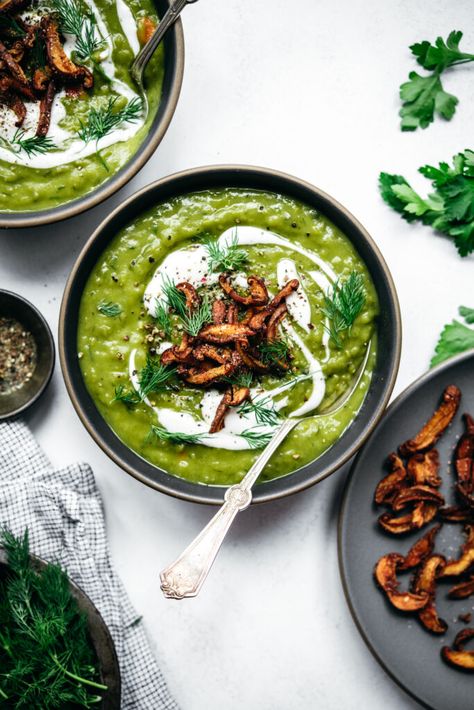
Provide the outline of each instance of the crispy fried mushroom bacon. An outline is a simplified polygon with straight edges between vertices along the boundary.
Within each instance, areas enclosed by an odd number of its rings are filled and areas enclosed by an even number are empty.
[[[415,542],[404,557],[404,561],[399,568],[401,570],[405,570],[412,569],[419,566],[422,562],[432,554],[434,547],[436,536],[441,528],[441,524],[437,524],[431,528],[428,532]]]
[[[437,490],[425,485],[414,485],[400,490],[392,502],[392,507],[394,511],[400,511],[409,503],[422,501],[432,503],[440,507],[440,506],[444,505],[444,498]]]
[[[474,563],[474,525],[467,525],[465,529],[466,536],[466,540],[461,549],[461,557],[457,560],[450,560],[446,565],[441,575],[443,577],[458,576],[469,570],[469,569]]]
[[[219,283],[222,289],[226,294],[228,296],[236,302],[244,306],[254,305],[258,306],[265,305],[268,301],[268,293],[263,279],[256,276],[250,276],[246,279],[249,286],[249,294],[245,296],[240,295],[231,285],[229,274],[224,273],[219,275]]]
[[[26,0],[0,0],[0,14],[6,13],[19,10],[26,4]]]
[[[420,621],[426,629],[435,634],[441,634],[445,633],[448,627],[447,623],[439,617],[436,608],[435,598],[436,590],[436,581],[446,564],[445,558],[440,555],[433,555],[424,560],[414,579],[412,590],[414,593],[420,595],[426,593],[429,597],[428,603],[418,612],[418,617]]]
[[[56,92],[56,86],[54,80],[51,80],[48,85],[45,95],[41,98],[40,105],[40,111],[36,134],[38,136],[46,136],[49,130],[51,118],[51,113],[54,99]]]
[[[414,454],[407,462],[407,471],[410,478],[415,484],[432,486],[436,488],[440,486],[442,482],[438,474],[439,470],[439,453],[435,448],[427,452]]]
[[[397,454],[393,453],[388,456],[388,461],[390,469],[390,473],[379,482],[376,488],[374,496],[374,500],[377,505],[387,504],[391,503],[404,485],[406,485],[407,476],[407,472],[402,460]]]
[[[293,279],[288,281],[285,285],[272,300],[269,305],[272,310],[276,309],[278,305],[284,301],[291,294],[298,289],[299,285],[299,281],[297,279]]]
[[[408,440],[400,446],[399,450],[402,456],[408,457],[410,455],[424,451],[434,446],[452,421],[458,409],[461,397],[461,393],[458,387],[454,385],[450,385],[444,390],[441,404],[428,421],[413,439]]]
[[[472,486],[472,481],[474,474],[474,419],[468,414],[464,414],[465,432],[461,437],[456,448],[455,457],[455,465],[458,481],[461,483],[470,483]]]
[[[21,66],[14,58],[10,52],[0,40],[0,58],[8,70],[12,78],[19,82],[22,86],[29,87],[29,82]]]
[[[66,55],[59,34],[57,23],[50,17],[46,17],[41,20],[41,25],[44,33],[46,50],[49,65],[54,73],[64,81],[72,83],[80,83],[84,88],[89,89],[93,87],[93,75],[86,67],[77,65]]]
[[[278,336],[277,329],[282,320],[287,316],[287,307],[285,301],[277,307],[270,317],[268,323],[266,331],[266,337],[267,341],[275,340]]]
[[[471,575],[469,579],[452,586],[448,592],[448,596],[453,599],[464,599],[474,595],[474,575]]]
[[[379,525],[386,531],[392,534],[399,535],[405,534],[419,529],[433,520],[436,515],[439,505],[422,501],[416,503],[412,511],[399,517],[393,516],[389,513],[385,513],[380,516],[378,520]]]
[[[457,506],[448,506],[442,507],[439,511],[441,516],[444,521],[451,523],[474,523],[474,511],[468,508]]]
[[[185,295],[186,308],[191,311],[200,304],[200,299],[195,288],[191,284],[187,282],[181,282],[176,285],[176,289],[182,293]]]
[[[207,385],[215,382],[221,379],[221,378],[230,376],[235,370],[237,366],[232,362],[228,362],[212,368],[203,370],[202,369],[198,370],[193,369],[186,373],[184,378],[189,384],[198,385]]]
[[[399,610],[405,612],[411,612],[420,610],[429,602],[429,595],[426,591],[421,593],[405,592],[399,591],[399,582],[397,578],[397,571],[399,567],[404,561],[403,556],[396,553],[390,553],[380,558],[375,567],[374,574],[377,583],[387,596],[392,605]]]
[[[235,324],[224,323],[218,325],[212,324],[204,327],[199,333],[198,338],[204,341],[217,344],[241,341],[255,334],[253,330],[247,326],[243,325],[239,323]]]
[[[225,303],[221,299],[216,299],[212,304],[212,321],[214,325],[219,325],[225,322],[226,318],[227,311]]]
[[[246,387],[233,387],[231,386],[225,393],[216,411],[213,421],[209,430],[209,433],[214,433],[219,431],[223,428],[225,415],[230,407],[238,406],[250,397],[250,390]]]
[[[474,651],[468,651],[464,649],[465,644],[474,638],[474,629],[470,628],[466,629],[462,629],[455,637],[452,647],[446,646],[441,649],[441,655],[444,661],[452,666],[465,671],[470,672],[474,672]]]
[[[221,364],[232,361],[232,352],[225,348],[219,348],[214,345],[203,343],[193,347],[192,354],[199,362],[208,359]]]

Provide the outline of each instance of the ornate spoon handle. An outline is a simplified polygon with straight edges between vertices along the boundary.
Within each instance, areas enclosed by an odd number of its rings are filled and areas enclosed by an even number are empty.
[[[198,0],[174,0],[160,22],[157,28],[149,40],[137,54],[131,66],[131,74],[138,84],[141,84],[144,70],[149,61],[168,30],[174,23],[177,19],[185,6],[190,3],[196,2]]]
[[[276,432],[266,447],[241,482],[227,489],[224,503],[216,514],[202,531],[178,558],[175,562],[160,573],[161,588],[165,596],[169,598],[179,599],[196,596],[207,576],[221,546],[226,534],[238,512],[245,509],[250,505],[252,498],[252,487],[272,455],[288,434],[300,420],[295,418],[285,420]]]

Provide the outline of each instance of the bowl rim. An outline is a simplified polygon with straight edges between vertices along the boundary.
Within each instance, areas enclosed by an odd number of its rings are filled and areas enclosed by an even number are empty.
[[[114,676],[115,684],[113,695],[107,705],[119,709],[121,690],[121,673],[116,648],[110,630],[104,620],[102,615],[87,593],[68,574],[68,580],[72,595],[75,599],[81,612],[86,616],[90,639],[97,657],[102,683],[106,680],[104,676],[104,670],[109,670]],[[35,554],[30,552],[29,556],[35,566],[40,569],[50,564],[47,560]],[[5,549],[0,545],[0,566],[8,567],[7,557]],[[102,649],[102,643],[105,648],[105,655]],[[103,660],[108,668],[104,668]],[[101,646],[100,653],[98,646]]]
[[[11,229],[29,228],[50,224],[68,219],[83,213],[100,204],[124,187],[142,168],[152,156],[165,136],[176,109],[183,82],[185,59],[185,47],[182,20],[178,18],[168,32],[168,37],[172,37],[175,46],[174,61],[171,65],[171,84],[162,115],[154,130],[152,125],[150,130],[138,150],[119,171],[90,192],[68,203],[44,210],[19,212],[0,212],[0,228]],[[169,6],[171,0],[162,0]]]
[[[34,304],[21,295],[6,289],[0,289],[0,296],[6,296],[14,301],[18,302],[24,310],[29,310],[37,322],[39,327],[44,333],[50,347],[49,365],[41,384],[28,400],[18,407],[4,414],[0,414],[0,422],[14,418],[28,409],[42,396],[50,382],[53,374],[56,358],[56,350],[53,336],[49,325],[44,316]]]
[[[380,420],[388,403],[396,381],[401,356],[402,330],[400,308],[396,289],[389,269],[377,245],[367,231],[352,213],[326,192],[306,181],[281,171],[252,165],[234,164],[216,164],[191,168],[168,175],[141,188],[108,214],[96,228],[83,247],[74,264],[66,283],[60,310],[58,336],[59,357],[65,385],[74,408],[86,429],[102,450],[121,468],[145,485],[179,499],[204,504],[221,505],[227,487],[202,484],[179,478],[154,465],[152,466],[167,478],[167,482],[153,481],[139,470],[140,463],[149,463],[130,448],[125,447],[137,460],[137,467],[130,465],[100,434],[89,417],[85,406],[76,392],[71,373],[65,337],[67,311],[77,275],[85,258],[106,229],[118,216],[126,214],[130,205],[140,201],[145,196],[181,180],[205,178],[233,175],[248,176],[250,189],[263,189],[252,186],[252,176],[270,180],[276,179],[310,193],[322,201],[329,203],[333,209],[345,218],[362,236],[375,257],[385,280],[393,313],[393,365],[388,377],[384,382],[384,391],[365,428],[350,446],[320,473],[316,473],[298,482],[294,475],[314,464],[318,459],[287,475],[261,485],[254,495],[252,504],[272,501],[302,491],[323,480],[343,466],[361,448]],[[276,481],[287,481],[283,490],[264,491],[265,486]],[[122,224],[128,224],[132,218],[126,218]],[[269,192],[277,191],[269,186]]]

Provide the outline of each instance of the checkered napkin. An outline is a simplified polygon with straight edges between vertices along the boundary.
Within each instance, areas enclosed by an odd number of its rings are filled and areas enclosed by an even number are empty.
[[[122,584],[112,568],[109,557],[102,504],[92,471],[87,464],[76,464],[60,470],[54,470],[27,427],[22,422],[0,423],[0,524],[6,525],[18,536],[28,527],[32,552],[47,560],[58,562],[88,595],[99,610],[113,637],[120,665],[122,681],[121,710],[179,710],[169,693],[164,678],[153,656],[144,632],[143,625],[130,603]]]

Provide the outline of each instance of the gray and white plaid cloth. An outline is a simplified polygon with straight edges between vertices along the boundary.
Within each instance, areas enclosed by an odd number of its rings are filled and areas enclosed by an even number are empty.
[[[58,562],[88,595],[99,610],[113,637],[120,665],[122,681],[122,710],[178,710],[178,706],[170,695],[145,635],[143,625],[132,606],[121,582],[111,566],[106,536],[102,502],[91,468],[85,464],[75,464],[59,470],[54,469],[25,424],[18,421],[0,424],[0,524],[6,525],[18,536],[28,527],[32,552],[47,560]]]

